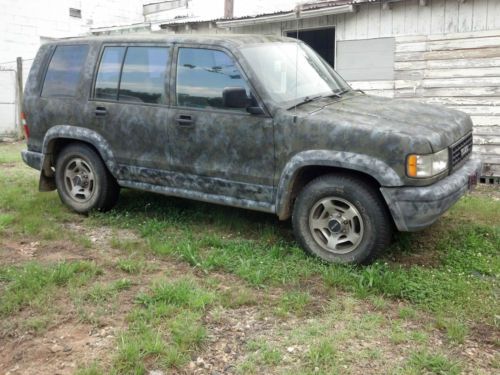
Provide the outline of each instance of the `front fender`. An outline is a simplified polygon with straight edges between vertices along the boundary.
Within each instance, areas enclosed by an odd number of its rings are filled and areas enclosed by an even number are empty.
[[[105,164],[113,176],[117,179],[118,170],[116,161],[109,143],[100,135],[96,132],[87,128],[65,125],[58,125],[50,128],[45,135],[42,147],[43,160],[42,165],[42,171],[46,170],[46,168],[50,168],[51,159],[50,155],[52,155],[55,142],[58,139],[71,139],[85,142],[96,148]]]
[[[381,186],[402,186],[403,182],[397,173],[388,165],[384,162],[380,160],[367,155],[345,152],[326,150],[311,150],[298,153],[286,164],[279,181],[276,200],[277,214],[282,219],[289,217],[289,203],[294,181],[301,169],[308,166],[320,166],[335,167],[360,172],[369,175],[377,180]]]

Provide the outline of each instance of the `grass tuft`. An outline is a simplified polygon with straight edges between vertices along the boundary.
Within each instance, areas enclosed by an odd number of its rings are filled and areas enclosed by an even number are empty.
[[[13,266],[0,268],[0,281],[3,281],[6,285],[0,297],[0,316],[6,316],[28,306],[41,306],[49,297],[53,288],[66,286],[70,283],[77,285],[84,285],[91,279],[103,271],[93,263],[86,261],[80,261],[69,263],[64,262],[53,265],[45,266],[35,263],[28,263],[19,267]]]
[[[443,355],[438,353],[439,354],[432,353],[425,351],[418,351],[413,353],[410,357],[407,365],[407,369],[415,372],[421,374],[451,375],[458,375],[461,371],[461,367],[459,363],[450,359]]]

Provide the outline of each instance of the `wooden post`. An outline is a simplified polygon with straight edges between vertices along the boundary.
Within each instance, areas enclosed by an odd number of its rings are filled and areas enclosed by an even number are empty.
[[[233,18],[234,14],[234,5],[233,0],[225,0],[224,5],[224,18],[228,19]]]
[[[16,104],[17,112],[17,133],[18,139],[22,139],[24,137],[23,132],[22,122],[21,115],[22,111],[23,93],[23,86],[22,67],[23,63],[22,62],[22,57],[17,57],[16,62],[17,62],[16,77]]]

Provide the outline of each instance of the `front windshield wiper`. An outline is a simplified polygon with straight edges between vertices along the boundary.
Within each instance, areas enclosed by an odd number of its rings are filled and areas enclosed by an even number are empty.
[[[292,109],[307,103],[320,99],[324,97],[323,95],[319,95],[317,96],[308,96],[304,97],[301,101],[286,109],[288,110]]]
[[[334,95],[339,97],[344,94],[348,92],[349,91],[351,90],[348,89],[343,89],[345,90],[335,91],[333,93]]]

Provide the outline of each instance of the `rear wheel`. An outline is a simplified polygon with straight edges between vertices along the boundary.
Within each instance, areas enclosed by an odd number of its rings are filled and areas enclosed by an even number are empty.
[[[106,211],[110,209],[116,204],[119,194],[119,187],[115,179],[109,172],[100,157],[90,146],[78,143],[79,144],[72,144],[64,148],[59,154],[56,161],[56,185],[61,201],[78,213],[84,213],[94,210]]]
[[[326,175],[318,178],[309,183],[300,193],[295,203],[292,219],[295,236],[304,249],[326,261],[338,263],[367,263],[373,260],[379,252],[386,248],[390,243],[392,231],[392,223],[385,207],[376,191],[362,179],[347,175]]]

